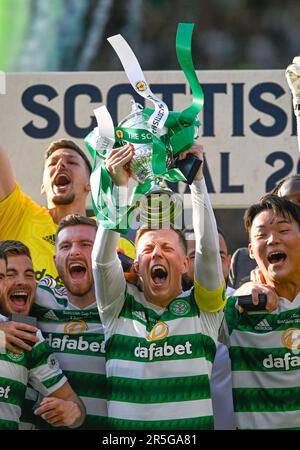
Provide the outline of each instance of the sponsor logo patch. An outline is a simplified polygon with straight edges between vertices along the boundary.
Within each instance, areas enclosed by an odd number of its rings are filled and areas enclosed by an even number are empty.
[[[71,334],[81,333],[87,331],[88,329],[87,323],[83,320],[78,320],[76,321],[71,321],[66,323],[64,327],[64,333]]]
[[[161,340],[165,338],[169,335],[169,329],[168,325],[161,321],[160,321],[156,323],[149,334],[148,333],[147,340],[150,341],[154,341]]]
[[[262,319],[254,328],[255,330],[262,331],[272,331],[272,328],[266,319]]]
[[[44,314],[43,318],[53,320],[58,321],[59,319],[56,315],[53,310],[49,310],[48,312]]]
[[[63,352],[66,350],[87,352],[88,351],[94,353],[92,354],[98,353],[105,354],[105,342],[103,339],[101,342],[101,336],[99,336],[99,342],[95,340],[91,341],[85,340],[83,336],[79,336],[79,338],[72,339],[69,334],[65,334],[62,338],[56,337],[52,333],[48,333],[50,334],[46,338],[50,346],[54,351],[58,351]]]
[[[178,344],[175,346],[170,344],[166,341],[163,345],[160,346],[153,341],[149,346],[150,347],[145,347],[140,344],[134,349],[134,355],[136,358],[147,359],[151,361],[157,358],[167,357],[171,357],[174,355],[182,356],[185,355],[192,355],[192,344],[188,341],[183,344]]]
[[[296,328],[289,328],[282,333],[281,341],[283,346],[286,348],[290,350],[296,350],[300,349],[300,329]]]
[[[300,365],[300,357],[292,354],[288,352],[289,353],[285,353],[283,357],[275,357],[271,354],[268,355],[263,361],[263,366],[267,369],[276,369],[288,371],[292,368],[298,368]]]

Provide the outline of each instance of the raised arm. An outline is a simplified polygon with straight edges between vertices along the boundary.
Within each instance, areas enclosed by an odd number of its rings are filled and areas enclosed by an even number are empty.
[[[118,244],[120,234],[110,230],[106,229],[99,225],[92,253],[92,260],[97,302],[103,323],[108,328],[111,321],[120,311],[123,305],[126,283],[122,267],[116,251]],[[126,189],[129,176],[125,167],[133,156],[133,146],[129,144],[117,149],[113,149],[108,156],[106,162],[106,167],[115,185],[122,186]]]
[[[7,197],[12,193],[15,187],[16,182],[14,173],[12,167],[11,163],[6,153],[2,147],[0,145],[0,201],[4,200]]]
[[[191,186],[192,201],[193,207],[193,224],[195,235],[196,244],[195,263],[195,298],[197,303],[200,308],[208,312],[214,312],[223,308],[225,304],[223,296],[223,292],[225,285],[223,278],[221,261],[219,251],[219,241],[217,227],[214,215],[207,191],[205,181],[203,175],[202,165]],[[192,152],[201,159],[203,159],[203,153],[202,146],[193,146],[190,152]]]
[[[287,82],[291,91],[293,99],[293,107],[297,122],[297,132],[298,148],[300,152],[300,56],[295,56],[292,63],[288,66],[285,73]]]
[[[120,234],[110,230],[106,229],[99,225],[93,248],[92,256],[93,274],[94,278],[97,303],[102,321],[106,327],[109,327],[111,321],[120,311],[123,305],[126,283],[121,264],[116,251],[118,244]]]

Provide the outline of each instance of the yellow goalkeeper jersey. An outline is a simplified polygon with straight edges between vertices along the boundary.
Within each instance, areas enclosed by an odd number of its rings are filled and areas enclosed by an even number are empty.
[[[18,240],[27,245],[30,250],[37,281],[47,276],[51,276],[59,283],[61,282],[56,269],[53,258],[55,251],[55,234],[58,226],[53,220],[47,208],[40,206],[29,196],[22,191],[17,183],[13,192],[6,198],[0,202],[0,240]],[[128,239],[121,237],[119,241],[119,245],[128,257],[135,258],[134,244]]]
[[[50,214],[46,208],[39,205],[21,190],[17,183],[14,191],[6,198],[0,202],[0,240],[19,240],[29,247],[31,253],[37,281],[46,276],[51,276],[60,282],[54,262],[53,257],[55,253],[55,234],[58,226],[53,220]]]

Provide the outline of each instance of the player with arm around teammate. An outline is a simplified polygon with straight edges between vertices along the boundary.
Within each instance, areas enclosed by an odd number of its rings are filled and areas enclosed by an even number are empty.
[[[96,302],[91,260],[91,254],[97,229],[95,220],[72,213],[60,221],[55,240],[56,244],[55,264],[65,287],[59,287],[52,278],[43,278],[38,285],[36,299],[31,313],[37,317],[39,326],[58,360],[61,368],[67,376],[70,383],[86,407],[86,418],[80,429],[105,429],[107,418],[105,358],[103,327],[100,320]]]
[[[292,429],[299,428],[300,415],[299,390],[299,374],[300,360],[299,356],[300,290],[300,207],[283,197],[270,194],[262,198],[260,202],[251,206],[245,213],[245,225],[250,238],[249,250],[266,282],[265,289],[271,289],[279,298],[279,302],[259,311],[251,312],[238,310],[235,297],[231,297],[227,302],[223,332],[223,338],[229,347],[232,368],[233,396],[236,422],[239,429]]]
[[[43,419],[55,426],[77,427],[83,422],[85,415],[85,409],[81,401],[68,383],[47,343],[43,338],[38,329],[36,335],[37,341],[30,350],[22,351],[17,354],[2,348],[0,370],[1,378],[6,386],[2,386],[6,393],[1,399],[0,412],[0,424],[3,429],[18,429],[27,384],[29,381],[34,388],[45,396],[43,400],[35,411],[35,415],[41,415]],[[10,314],[28,315],[33,302],[36,288],[33,268],[28,248],[19,242],[10,242],[9,245],[0,245],[0,250],[5,257],[0,260],[5,272],[5,277],[0,281],[1,287],[1,299],[0,310],[2,315],[1,320],[5,323]]]

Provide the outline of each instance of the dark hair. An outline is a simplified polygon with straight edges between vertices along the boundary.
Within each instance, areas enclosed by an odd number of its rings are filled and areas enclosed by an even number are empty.
[[[59,149],[66,148],[74,150],[77,154],[79,154],[86,164],[90,175],[92,171],[92,167],[90,162],[83,150],[75,143],[73,141],[65,139],[61,139],[56,141],[51,142],[51,143],[47,149],[44,156],[45,160],[46,160],[50,157],[52,153]]]
[[[30,258],[31,260],[31,254],[29,249],[26,245],[19,241],[15,240],[7,240],[3,241],[0,241],[0,251],[6,255],[6,257],[12,255],[24,255]]]
[[[281,216],[285,218],[293,219],[297,223],[300,229],[300,206],[288,200],[287,198],[272,194],[268,194],[261,198],[260,202],[252,205],[245,211],[244,218],[244,224],[247,232],[250,238],[251,228],[255,217],[263,211],[268,210],[272,211],[275,214]]]
[[[0,250],[0,260],[4,260],[5,262],[6,267],[7,265],[7,257],[5,253],[3,252],[5,251]]]
[[[181,244],[184,251],[185,255],[187,254],[187,243],[184,234],[183,230],[179,229],[177,229],[171,226],[169,229],[173,230],[178,236]],[[156,229],[148,228],[147,226],[143,226],[137,231],[135,241],[135,247],[137,247],[137,244],[142,235],[143,235],[148,232],[154,231],[158,230]]]
[[[94,227],[97,231],[97,222],[93,219],[77,214],[69,214],[61,220],[60,221],[55,235],[55,239],[56,241],[57,237],[61,230],[67,227],[81,225],[88,225]]]
[[[218,234],[222,236],[226,244],[226,238],[224,233],[222,229],[218,226],[217,228]]]
[[[284,184],[289,181],[300,181],[300,174],[294,174],[296,175],[291,175],[282,179],[270,192],[270,194],[274,194],[278,195],[279,190],[280,190],[283,185]]]

